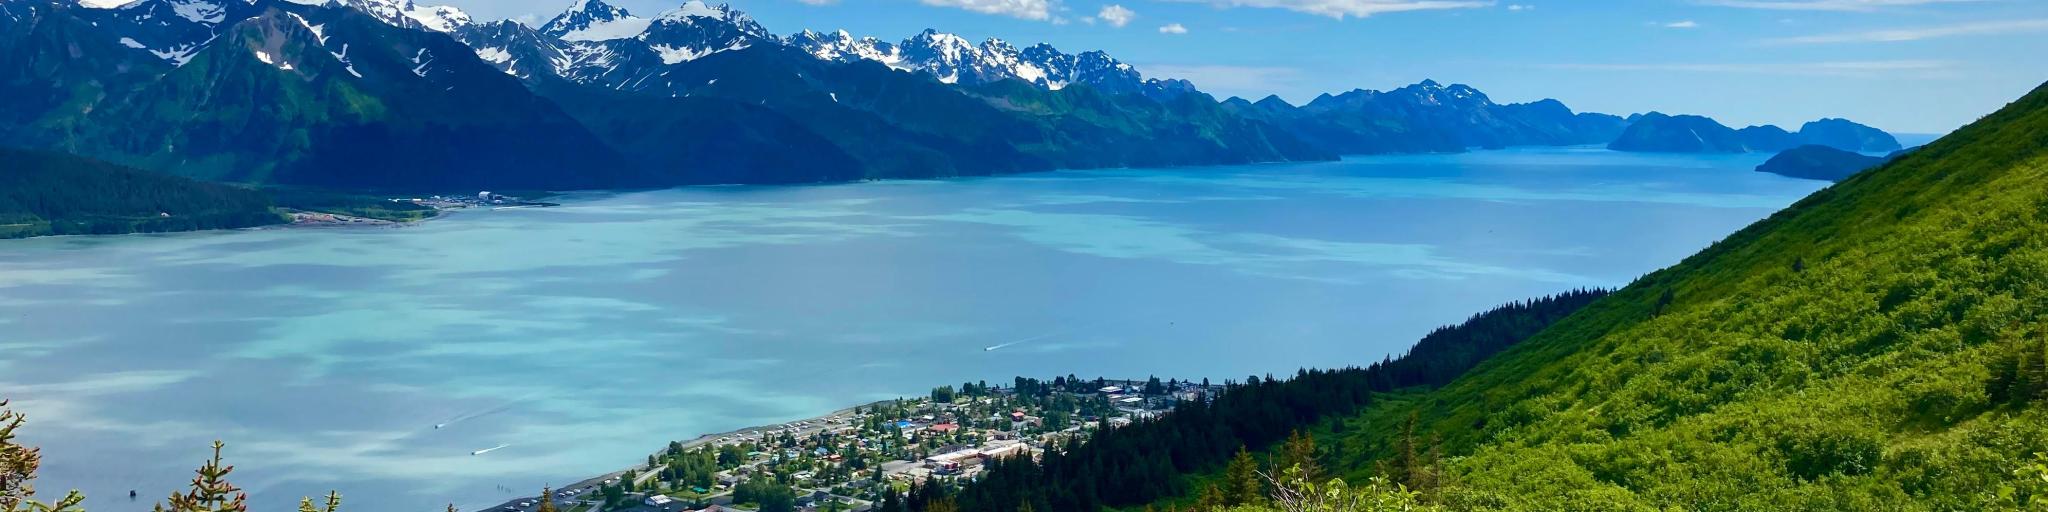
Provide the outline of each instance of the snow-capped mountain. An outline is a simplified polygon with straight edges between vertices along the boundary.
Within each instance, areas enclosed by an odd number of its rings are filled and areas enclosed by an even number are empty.
[[[1476,89],[1463,84],[1444,85],[1432,80],[1425,81],[1389,91],[1380,91],[1357,89],[1337,95],[1322,94],[1301,108],[1311,111],[1322,111],[1354,109],[1370,106],[1405,105],[1431,107],[1449,107],[1455,110],[1468,110],[1494,105],[1490,98]]]
[[[419,28],[439,32],[453,32],[472,23],[470,16],[459,9],[451,6],[419,6],[412,0],[332,0],[336,3],[363,11],[387,23],[406,28]]]
[[[1010,79],[1019,79],[1050,90],[1058,90],[1073,84],[1085,84],[1110,94],[1143,94],[1157,98],[1169,98],[1193,91],[1193,86],[1183,81],[1146,80],[1135,68],[1098,51],[1068,54],[1042,43],[1021,50],[1001,39],[989,39],[977,45],[958,35],[928,29],[897,44],[891,44],[872,37],[855,38],[843,30],[828,34],[806,31],[788,37],[788,43],[821,59],[843,62],[865,60],[878,62],[894,68],[926,73],[947,84],[979,85]]]
[[[475,48],[479,56],[515,76],[530,78],[534,72],[545,70],[574,82],[624,90],[640,90],[651,86],[650,80],[671,66],[720,52],[747,48],[759,44],[781,44],[780,40],[747,15],[724,4],[712,5],[693,0],[653,18],[642,18],[625,9],[597,0],[580,0],[536,31],[500,22],[457,31],[457,37]]]
[[[742,49],[759,43],[780,44],[779,40],[749,16],[725,4],[709,5],[697,0],[692,0],[679,7],[655,17],[638,37],[660,55],[664,63],[674,64],[691,60],[716,52]]]
[[[128,48],[144,51],[180,66],[215,39],[222,25],[251,17],[262,11],[262,0],[140,0],[108,8],[90,8],[80,13],[83,17],[117,35],[119,43]]]
[[[788,43],[820,59],[829,61],[848,62],[863,60],[878,62],[896,69],[910,70],[897,46],[873,37],[855,38],[844,29],[827,34],[807,30],[788,37]]]
[[[561,76],[571,65],[573,60],[562,41],[545,35],[533,28],[513,21],[503,20],[470,25],[454,32],[456,38],[468,45],[483,60],[516,77],[530,79],[540,74]]]
[[[560,15],[540,27],[540,33],[567,41],[600,41],[636,37],[645,31],[652,21],[635,16],[625,9],[608,4],[601,0],[578,0]]]

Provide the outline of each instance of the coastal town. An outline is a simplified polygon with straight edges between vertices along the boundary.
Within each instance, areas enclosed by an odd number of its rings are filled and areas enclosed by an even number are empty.
[[[549,491],[554,509],[572,512],[777,512],[806,511],[857,512],[872,510],[885,495],[899,495],[916,483],[969,481],[977,477],[988,461],[1016,457],[1030,457],[1101,429],[1121,427],[1166,413],[1181,402],[1209,400],[1222,389],[1205,381],[1080,379],[1068,376],[1044,380],[1018,377],[1007,386],[979,382],[935,388],[926,396],[877,402],[808,419],[673,442],[634,467]],[[532,512],[540,508],[542,496],[519,498],[489,511]]]
[[[283,208],[294,226],[356,226],[379,227],[400,226],[434,217],[447,212],[475,209],[510,209],[560,206],[559,204],[539,201],[487,191],[481,191],[473,195],[435,195],[422,197],[366,198],[362,201],[313,209]]]

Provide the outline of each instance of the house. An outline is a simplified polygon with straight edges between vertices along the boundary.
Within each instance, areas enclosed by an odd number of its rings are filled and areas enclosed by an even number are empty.
[[[959,430],[960,426],[955,423],[940,423],[931,425],[927,429],[933,432],[941,434],[948,434],[953,433]]]
[[[644,502],[647,506],[659,508],[664,508],[671,504],[675,503],[675,500],[669,496],[657,494],[646,498]]]
[[[1102,394],[1111,395],[1120,394],[1124,392],[1124,389],[1118,386],[1106,386],[1099,389]]]

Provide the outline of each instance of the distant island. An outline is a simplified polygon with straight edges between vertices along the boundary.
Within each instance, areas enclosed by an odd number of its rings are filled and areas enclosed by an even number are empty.
[[[1807,145],[1783,151],[1758,167],[1757,171],[1797,178],[1830,181],[1841,181],[1860,172],[1882,165],[1894,158],[1899,154],[1883,157],[1871,156],[1820,145]]]
[[[1795,133],[1770,125],[1747,127],[1739,130],[1730,128],[1708,117],[1692,115],[1670,115],[1653,112],[1630,118],[1628,128],[1607,146],[1616,151],[1645,152],[1716,153],[1777,152],[1808,145],[1824,146],[1851,152],[1889,152],[1901,149],[1900,143],[1890,134],[1878,129],[1843,119],[1829,118],[1806,123]]]

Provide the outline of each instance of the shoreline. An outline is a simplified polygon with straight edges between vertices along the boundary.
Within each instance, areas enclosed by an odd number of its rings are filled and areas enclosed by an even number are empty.
[[[782,429],[791,424],[802,423],[814,423],[797,429],[798,433],[814,432],[829,426],[832,418],[848,416],[857,410],[886,403],[893,399],[868,402],[837,409],[822,415],[793,419],[778,424],[750,426],[723,432],[708,433],[686,440],[669,440],[679,444],[682,449],[689,450],[712,444],[724,438],[754,435],[764,431]],[[581,492],[565,496],[559,495],[566,490],[583,490],[587,492],[624,475],[627,471],[637,471],[643,476],[659,474],[644,463],[635,463],[628,467],[607,472],[597,476],[584,478],[566,486],[555,486],[550,489],[556,493],[556,507],[563,508],[566,502],[581,496]],[[484,512],[511,510],[531,511],[532,507],[519,507],[520,502],[539,500],[539,495],[517,497],[477,511]],[[649,455],[659,455],[667,451],[667,446],[663,445]]]
[[[682,450],[691,450],[723,441],[728,443],[751,441],[765,436],[764,432],[779,431],[800,438],[817,433],[856,427],[857,410],[878,410],[884,406],[902,403],[915,403],[924,399],[912,394],[889,399],[873,400],[835,409],[823,414],[786,420],[775,424],[750,426],[726,431],[702,434],[687,440],[673,439],[665,441],[649,454],[658,457],[667,452],[669,442],[677,443]],[[637,471],[639,476],[634,483],[640,484],[660,474],[644,462],[635,462],[626,467],[606,472],[596,476],[580,479],[569,485],[552,487],[558,509],[567,510],[566,504],[571,503],[630,471]],[[1198,389],[1205,396],[1223,391],[1223,385],[1196,386],[1193,380],[1172,379],[1179,382],[1180,388],[1168,388],[1165,394],[1154,397],[1170,400],[1153,415],[1170,411],[1173,402],[1181,399],[1179,394],[1190,389]],[[477,509],[478,512],[508,511],[533,512],[534,506],[518,506],[522,502],[537,502],[539,495],[515,497],[488,508]],[[1156,376],[1145,379],[1097,379],[1100,383],[1134,391]],[[995,393],[1001,394],[1004,386],[994,386]],[[1083,428],[1078,424],[1066,430],[1072,431]],[[563,490],[579,491],[564,495]],[[1052,381],[1046,379],[1045,384],[1049,386]]]

